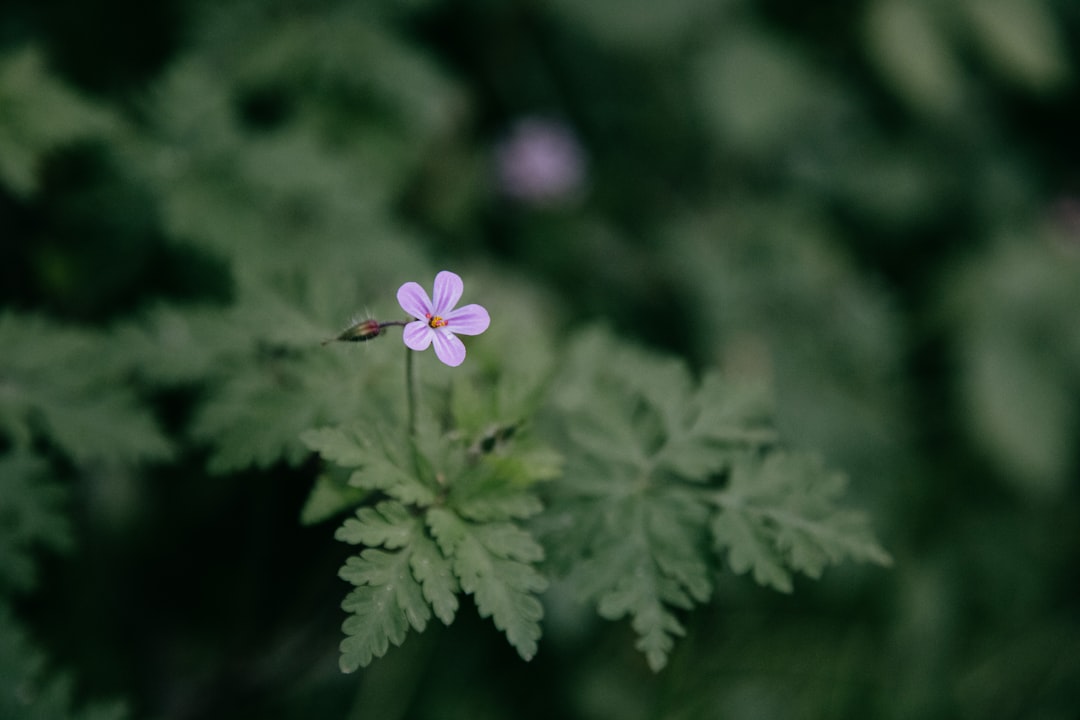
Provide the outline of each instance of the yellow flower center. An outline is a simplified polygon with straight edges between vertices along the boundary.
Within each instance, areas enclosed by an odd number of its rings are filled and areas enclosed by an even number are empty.
[[[433,328],[437,328],[445,326],[449,323],[440,316],[433,316],[430,314],[426,314],[426,317],[428,320],[429,327]]]

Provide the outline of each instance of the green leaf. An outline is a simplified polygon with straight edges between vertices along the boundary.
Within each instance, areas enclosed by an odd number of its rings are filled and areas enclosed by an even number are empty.
[[[61,551],[70,548],[72,540],[70,526],[63,506],[66,495],[60,486],[47,477],[47,465],[43,460],[22,449],[0,456],[0,552],[0,592],[13,590],[26,591],[32,589],[36,580],[36,566],[32,553],[40,547]]]
[[[287,29],[274,20],[258,21],[247,12],[215,7],[213,27],[232,27],[246,38],[239,48],[232,42],[210,53],[224,52],[242,62],[224,65],[197,54],[178,59],[157,83],[152,104],[145,109],[155,127],[155,146],[132,157],[141,167],[146,183],[160,195],[167,232],[234,260],[241,282],[305,268],[325,278],[349,277],[354,285],[340,295],[361,306],[379,296],[354,297],[371,277],[380,285],[399,282],[400,268],[425,266],[413,239],[396,227],[388,212],[400,189],[426,155],[423,140],[441,133],[457,104],[457,93],[441,79],[436,67],[377,27],[368,13],[350,9],[290,22]],[[310,111],[256,138],[235,119],[234,96],[251,88],[276,86]],[[344,136],[330,129],[340,123],[343,104],[361,103],[367,111],[353,116],[352,132]],[[337,59],[311,57],[312,39]],[[184,165],[157,160],[182,151]],[[405,75],[418,84],[400,83]]]
[[[250,466],[267,467],[281,460],[297,465],[307,454],[297,440],[305,430],[338,417],[334,396],[340,404],[344,396],[341,388],[333,389],[327,382],[327,375],[336,372],[337,362],[327,354],[313,350],[301,353],[267,351],[256,353],[258,357],[224,366],[228,373],[196,414],[191,434],[215,448],[208,467],[214,474],[233,471]]]
[[[47,433],[76,460],[85,461],[100,458],[116,462],[136,462],[142,460],[163,460],[171,454],[170,444],[159,432],[151,415],[136,404],[134,398],[122,391],[112,394],[100,390],[87,392],[78,402],[66,401],[50,393],[39,396],[40,403],[36,408],[45,417]]]
[[[335,535],[336,539],[352,544],[362,544],[370,546],[380,546],[390,549],[395,549],[407,546],[416,533],[415,520],[406,507],[399,502],[381,502],[373,508],[364,507],[357,511],[357,518],[346,520]]]
[[[684,479],[699,482],[724,469],[734,454],[744,448],[768,446],[777,440],[771,421],[771,402],[759,384],[733,385],[714,372],[707,373],[699,384],[694,382],[684,363],[620,343],[606,330],[594,329],[577,336],[571,344],[566,372],[556,380],[555,405],[564,412],[558,417],[556,433],[599,461],[632,467],[648,477],[660,472],[673,472]]]
[[[441,555],[437,546],[426,534],[420,517],[399,502],[385,501],[372,508],[361,508],[354,519],[347,520],[336,533],[336,538],[344,542],[373,546],[348,559],[340,574],[342,578],[357,586],[346,598],[342,606],[350,615],[342,627],[348,637],[341,645],[341,667],[346,673],[367,665],[375,658],[383,656],[391,644],[401,645],[410,627],[422,633],[432,613],[447,625],[452,622],[458,606],[456,594],[459,589],[448,560]]]
[[[767,396],[757,385],[736,386],[710,371],[696,384],[681,363],[625,346],[603,331],[590,331],[572,340],[564,373],[555,380],[555,404],[546,423],[549,432],[563,441],[566,459],[565,476],[546,486],[548,510],[534,522],[550,555],[550,565],[608,620],[629,617],[650,667],[656,672],[665,665],[676,638],[683,630],[676,613],[709,600],[718,550],[726,551],[735,572],[753,570],[758,581],[789,591],[791,569],[817,577],[825,565],[845,558],[888,562],[888,557],[874,542],[862,515],[836,510],[831,504],[844,486],[839,476],[822,471],[808,474],[807,463],[768,460],[768,490],[747,490],[746,457],[778,457]],[[766,521],[729,509],[737,506],[742,492],[751,494]]]
[[[643,561],[637,567],[625,568],[630,572],[599,598],[598,613],[606,619],[617,620],[628,615],[632,616],[631,626],[639,637],[634,646],[645,654],[648,665],[655,673],[663,668],[674,645],[674,637],[685,635],[684,628],[662,600],[662,596],[671,594],[672,589],[669,582],[656,572],[655,565]]]
[[[481,617],[492,617],[495,626],[506,634],[508,640],[523,659],[529,660],[535,655],[541,631],[539,623],[543,615],[543,609],[536,595],[547,587],[547,583],[531,564],[542,558],[543,550],[527,532],[505,523],[487,524],[474,524],[466,522],[449,510],[435,507],[428,512],[427,522],[444,555],[451,558],[454,573],[464,591],[474,596]]]
[[[454,418],[435,389],[425,388],[425,394],[436,399],[435,412],[423,411],[418,416],[415,438],[390,431],[378,420],[355,423],[346,427],[325,427],[302,432],[300,440],[327,460],[352,471],[348,484],[391,498],[371,507],[362,507],[340,527],[335,537],[347,543],[370,546],[350,563],[349,579],[360,585],[350,596],[349,640],[343,647],[343,668],[361,667],[387,651],[388,645],[401,643],[413,621],[404,622],[393,613],[410,611],[404,600],[387,610],[388,596],[373,589],[374,575],[364,575],[368,562],[390,563],[385,557],[368,553],[390,551],[411,569],[407,580],[395,564],[395,585],[415,583],[428,611],[449,625],[456,615],[462,590],[473,596],[481,617],[489,617],[525,660],[536,654],[543,611],[537,595],[547,584],[534,565],[543,559],[543,548],[514,521],[536,515],[543,507],[531,488],[538,481],[558,474],[558,456],[523,432],[522,422],[490,425],[477,435],[453,425]]]
[[[716,10],[717,6],[703,0],[675,0],[671,2],[657,3],[644,0],[599,0],[587,3],[580,3],[569,0],[555,0],[551,6],[571,26],[587,33],[591,40],[613,50],[625,53],[662,52],[683,42],[687,36],[694,36],[703,14]]]
[[[105,134],[117,124],[115,119],[100,107],[81,97],[47,69],[41,51],[32,46],[0,57],[0,142],[0,181],[18,195],[26,197],[36,193],[40,183],[40,167],[44,155],[58,147],[75,141]]]
[[[772,426],[772,402],[764,387],[760,384],[748,383],[737,385],[726,380],[718,372],[712,371],[704,376],[696,393],[684,401],[684,417],[669,427],[667,442],[658,452],[654,462],[670,469],[684,479],[701,480],[727,466],[732,456],[732,449],[770,445],[776,441],[777,435]]]
[[[770,586],[781,592],[788,593],[793,589],[791,575],[784,566],[766,527],[754,522],[743,514],[738,512],[726,512],[715,516],[711,527],[715,544],[719,551],[728,550],[728,562],[733,572],[741,574],[751,571],[756,582],[765,586]]]
[[[1076,429],[1080,417],[1074,391],[1080,372],[1080,334],[1073,309],[1080,304],[1080,267],[1073,258],[1024,235],[1000,241],[975,262],[969,263],[951,286],[949,312],[953,353],[960,364],[958,382],[966,424],[980,450],[1000,469],[1005,480],[1032,498],[1062,497],[1072,485]]]
[[[181,312],[162,309],[148,313],[140,322],[123,326],[112,336],[124,345],[132,375],[167,384],[201,382],[201,402],[194,412],[188,432],[211,449],[209,468],[214,472],[226,472],[254,466],[267,467],[281,461],[296,465],[309,456],[298,438],[308,428],[377,418],[387,425],[404,424],[398,413],[402,391],[399,382],[387,382],[386,378],[400,379],[400,345],[380,341],[361,348],[320,345],[333,332],[323,324],[351,312],[348,299],[360,280],[345,273],[332,272],[324,279],[317,268],[290,268],[283,276],[241,278],[235,304],[227,308],[194,308]],[[329,252],[322,259],[333,269],[350,264]],[[360,278],[375,270],[364,268]]]
[[[307,430],[300,434],[301,441],[310,449],[319,453],[323,459],[344,467],[357,467],[362,466],[369,455],[369,448],[368,443],[354,432],[340,427],[326,427]]]
[[[0,315],[0,346],[6,348],[0,360],[0,430],[17,446],[27,447],[38,435],[46,437],[77,462],[133,462],[166,459],[171,453],[171,445],[158,429],[153,417],[140,404],[123,367],[110,352],[110,338],[104,334],[61,327],[42,319],[5,313]]]
[[[503,456],[486,455],[468,467],[466,471],[454,479],[448,497],[448,503],[463,517],[481,522],[512,519],[523,519],[533,516],[542,510],[542,503],[536,495],[528,491],[533,473],[529,465],[530,457],[520,457],[516,454]]]
[[[306,431],[300,435],[304,443],[320,452],[325,459],[333,461],[344,467],[356,467],[348,482],[354,487],[382,491],[405,504],[425,506],[434,503],[439,484],[430,454],[438,454],[444,456],[433,460],[443,468],[437,472],[458,472],[441,466],[454,463],[445,456],[450,445],[436,432],[431,433],[435,438],[427,449],[417,448],[413,451],[413,443],[409,439],[388,433],[377,426],[367,427],[354,425],[348,428],[324,428]]]
[[[1046,90],[1058,87],[1068,79],[1070,63],[1065,43],[1059,28],[1059,24],[1048,4],[1039,0],[968,0],[960,5],[972,25],[973,32],[989,59],[996,64],[1001,73],[1035,90]]]
[[[814,68],[814,59],[799,52],[796,46],[769,32],[746,27],[739,32],[720,35],[713,48],[705,52],[699,60],[696,86],[706,121],[720,143],[738,153],[772,157],[798,137],[830,114],[829,104],[836,93],[823,73]]]
[[[894,90],[917,109],[936,114],[949,112],[956,108],[966,89],[964,76],[953,46],[944,28],[940,11],[933,3],[911,2],[907,0],[875,0],[866,11],[865,38],[868,52]]]
[[[568,577],[584,600],[596,602],[600,615],[613,621],[628,615],[639,638],[636,646],[644,652],[651,668],[656,672],[665,665],[676,635],[682,635],[682,628],[674,613],[674,609],[690,609],[695,602],[706,602],[711,592],[705,530],[707,508],[689,491],[673,486],[621,495],[614,491],[609,497],[581,500],[575,510],[575,523],[581,526],[573,541],[585,540],[584,556],[574,563]]]
[[[452,571],[451,565],[441,553],[436,543],[422,533],[417,533],[412,544],[411,566],[414,576],[421,584],[424,597],[431,606],[435,614],[446,626],[452,623],[459,605],[456,594],[460,589],[458,582]]]
[[[769,391],[763,384],[748,382],[737,384],[730,381],[716,370],[705,373],[694,400],[693,417],[690,423],[690,434],[707,437],[714,442],[736,445],[748,442],[770,443],[776,440],[776,432],[772,429],[773,417],[773,402]]]
[[[790,569],[817,579],[826,566],[848,559],[885,565],[891,564],[891,558],[874,540],[866,517],[862,513],[837,508],[835,501],[847,484],[842,475],[826,470],[819,461],[801,456],[775,453],[763,459],[747,458],[733,468],[728,486],[712,497],[719,510],[711,524],[714,542],[719,551],[727,551],[729,564],[736,573],[752,572],[756,581],[784,592],[791,591]]]
[[[219,374],[223,362],[247,344],[248,338],[241,334],[219,306],[179,307],[161,304],[148,309],[135,320],[117,326],[111,334],[111,340],[118,355],[132,374],[143,380],[170,387],[182,384],[193,384],[205,381]]]
[[[374,490],[380,490],[403,503],[424,506],[430,505],[436,501],[436,482],[424,462],[410,456],[410,452],[405,449],[410,444],[406,441],[399,446],[389,441],[376,441],[371,441],[370,461],[363,467],[355,471],[349,480],[352,485]]]
[[[304,525],[313,525],[324,521],[359,504],[370,495],[369,491],[349,486],[345,480],[340,477],[340,473],[326,473],[319,475],[300,512],[300,522]]]
[[[343,601],[342,608],[351,615],[342,625],[347,637],[341,644],[340,668],[345,672],[352,672],[386,653],[390,644],[401,645],[410,626],[421,633],[431,616],[430,608],[424,598],[421,587],[411,573],[408,551],[386,552],[376,549],[367,549],[358,556],[349,557],[339,574],[345,580],[357,586]]]
[[[591,330],[573,340],[565,373],[555,381],[559,413],[553,421],[553,433],[563,438],[567,458],[565,477],[553,484],[549,512],[537,523],[552,554],[552,565],[565,574],[584,600],[596,603],[601,616],[612,620],[628,616],[639,637],[637,645],[654,671],[662,668],[682,628],[674,612],[708,600],[711,590],[707,521],[711,510],[695,486],[709,484],[741,452],[774,440],[759,394],[736,389],[712,374],[697,385],[683,363],[621,344],[605,331]]]

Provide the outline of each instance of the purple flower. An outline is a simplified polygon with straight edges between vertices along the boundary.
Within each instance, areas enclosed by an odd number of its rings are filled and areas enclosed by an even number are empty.
[[[489,328],[490,318],[486,309],[476,303],[454,309],[463,292],[463,282],[459,276],[449,271],[441,271],[435,278],[433,290],[434,302],[430,299],[426,292],[418,283],[410,282],[403,284],[396,293],[400,306],[417,320],[406,324],[403,331],[403,341],[411,350],[422,351],[433,343],[437,357],[448,366],[455,367],[462,363],[466,354],[465,344],[454,334],[477,335]]]
[[[572,129],[563,123],[536,117],[521,119],[513,128],[508,137],[496,148],[495,159],[500,187],[503,193],[518,200],[535,205],[552,205],[573,200],[581,192],[586,180],[585,153]]]

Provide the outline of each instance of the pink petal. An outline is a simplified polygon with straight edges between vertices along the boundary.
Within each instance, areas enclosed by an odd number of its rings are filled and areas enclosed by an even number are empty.
[[[477,335],[482,333],[490,326],[490,318],[488,312],[483,306],[476,304],[471,304],[454,310],[443,317],[447,322],[446,328],[455,333],[470,335]]]
[[[415,321],[407,324],[403,330],[403,340],[406,346],[413,350],[420,351],[426,350],[431,343],[433,337],[437,334],[428,325],[426,321]]]
[[[432,313],[432,304],[425,290],[417,282],[407,282],[400,287],[397,293],[398,302],[404,311],[415,318],[422,319],[426,317],[428,313]]]
[[[435,315],[444,317],[455,307],[463,292],[463,282],[457,274],[449,271],[441,271],[436,276],[433,289],[433,303],[431,312]]]
[[[466,350],[462,341],[453,334],[449,332],[444,332],[436,331],[432,333],[435,352],[440,361],[449,366],[455,367],[461,364],[465,358]]]

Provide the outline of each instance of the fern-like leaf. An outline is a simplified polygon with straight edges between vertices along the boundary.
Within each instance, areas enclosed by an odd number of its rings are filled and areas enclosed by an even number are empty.
[[[884,565],[891,565],[891,557],[874,540],[866,517],[861,513],[837,508],[836,501],[846,485],[843,475],[826,470],[819,461],[798,455],[775,453],[761,459],[748,457],[734,465],[728,485],[712,497],[719,510],[711,524],[714,541],[718,551],[726,551],[729,563],[736,573],[752,572],[756,582],[788,593],[792,587],[789,569],[818,579],[826,566],[847,559]]]
[[[351,615],[342,625],[347,637],[342,641],[340,664],[343,672],[351,672],[370,663],[374,657],[381,657],[387,652],[390,643],[396,646],[403,642],[410,626],[419,632],[424,630],[431,613],[420,586],[410,571],[410,553],[405,551],[387,552],[376,549],[367,549],[358,556],[350,557],[340,572],[341,578],[357,586],[343,601],[342,608]]]
[[[543,615],[543,609],[536,595],[546,589],[547,583],[531,564],[542,559],[543,550],[528,533],[507,523],[471,524],[447,509],[434,508],[428,513],[427,521],[444,555],[452,558],[453,570],[465,592],[473,595],[482,618],[491,616],[495,626],[506,634],[508,640],[523,659],[528,660],[535,655],[541,631],[539,623]]]
[[[323,472],[316,480],[300,513],[300,522],[305,525],[313,525],[324,521],[359,505],[371,494],[367,491],[347,485],[347,476],[342,476],[341,471]]]
[[[411,558],[411,568],[414,576],[420,583],[424,597],[431,606],[434,613],[444,624],[448,625],[452,623],[459,605],[457,597],[460,587],[449,562],[443,556],[435,542],[422,533],[418,533],[413,540]]]
[[[435,501],[436,493],[435,483],[417,474],[417,464],[421,456],[410,451],[410,440],[386,437],[384,431],[353,426],[348,428],[320,428],[306,431],[300,434],[301,441],[327,459],[347,468],[355,468],[348,482],[354,487],[381,491],[403,503],[427,506]]]
[[[347,563],[341,576],[356,585],[343,606],[351,614],[344,627],[348,637],[342,644],[342,667],[347,671],[366,665],[403,641],[410,627],[421,632],[432,614],[448,625],[459,607],[458,592],[472,594],[481,617],[490,617],[524,659],[535,656],[543,612],[537,594],[546,588],[546,581],[534,567],[543,557],[542,547],[514,521],[538,513],[541,504],[527,489],[533,475],[509,454],[487,452],[476,455],[468,451],[470,443],[441,435],[424,421],[419,436],[437,438],[415,446],[408,440],[395,443],[380,430],[327,428],[304,432],[303,442],[337,464],[355,468],[349,483],[379,492],[390,498],[372,507],[362,507],[337,530],[338,540],[369,547]]]
[[[861,516],[834,510],[833,503],[842,486],[832,474],[809,472],[802,461],[768,460],[765,483],[759,486],[746,472],[746,458],[777,455],[765,396],[759,390],[734,386],[711,372],[696,384],[682,363],[622,345],[602,331],[590,331],[572,342],[564,376],[558,379],[550,431],[567,447],[565,479],[550,486],[550,511],[537,522],[556,571],[565,574],[586,601],[594,602],[605,619],[629,618],[638,636],[637,645],[654,671],[664,666],[682,627],[676,614],[708,600],[718,551],[725,551],[735,572],[753,571],[757,580],[783,591],[790,590],[790,570],[818,576],[826,564],[846,559],[882,561],[888,557],[875,545]],[[743,502],[757,501],[750,512],[739,512]]]
[[[0,405],[0,433],[17,447],[28,447],[38,435],[44,436],[77,462],[129,462],[166,459],[172,450],[169,443],[131,389],[123,367],[116,364],[114,355],[102,351],[108,346],[109,338],[103,334],[64,327],[40,318],[4,313],[0,315],[0,347],[6,348],[0,358],[0,389],[5,400]]]
[[[339,540],[352,544],[362,544],[370,546],[381,546],[391,550],[407,546],[416,532],[416,524],[412,519],[407,508],[399,503],[390,501],[380,503],[374,508],[366,507],[358,509],[356,519],[347,519],[334,536]]]
[[[385,501],[372,508],[362,508],[338,530],[336,537],[347,543],[373,546],[348,559],[339,576],[357,587],[345,598],[342,607],[351,614],[342,627],[348,637],[342,642],[340,663],[344,672],[351,672],[384,655],[391,644],[401,645],[410,627],[422,633],[433,612],[445,624],[452,622],[457,608],[457,585],[448,562],[425,532],[422,519],[397,501]]]
[[[599,615],[613,621],[628,616],[639,638],[637,644],[654,672],[665,665],[675,637],[684,633],[674,611],[690,609],[696,602],[705,602],[711,593],[705,536],[707,509],[684,489],[669,487],[624,495],[582,500],[575,510],[575,522],[580,524],[579,533],[571,539],[584,543],[584,557],[574,559],[568,578],[584,599],[596,602]]]
[[[32,589],[36,579],[36,566],[31,553],[40,546],[57,550],[67,549],[71,543],[70,527],[62,506],[64,497],[63,489],[46,478],[46,462],[26,451],[19,450],[0,457],[0,558],[0,591]]]

